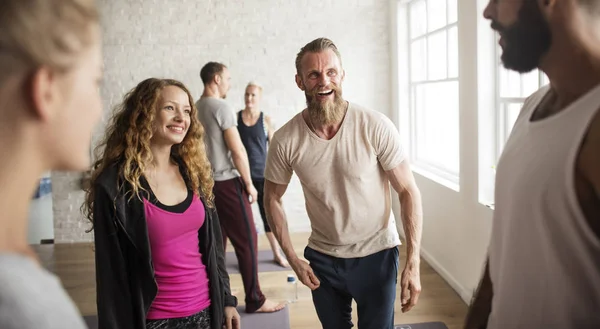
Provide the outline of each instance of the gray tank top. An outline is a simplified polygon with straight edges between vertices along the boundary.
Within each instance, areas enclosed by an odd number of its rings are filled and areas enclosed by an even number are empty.
[[[497,168],[494,215],[489,250],[490,272],[494,294],[488,329],[600,328],[600,239],[592,231],[581,209],[576,195],[574,175],[578,150],[589,124],[600,108],[600,85],[562,111],[542,120],[530,122],[532,114],[548,90],[546,85],[526,101],[507,142]]]

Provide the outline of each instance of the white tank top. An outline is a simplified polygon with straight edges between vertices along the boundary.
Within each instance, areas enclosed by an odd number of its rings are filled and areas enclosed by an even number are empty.
[[[600,328],[600,240],[592,231],[579,205],[575,188],[575,168],[579,147],[590,123],[600,108],[600,85],[587,93],[562,111],[544,119],[532,122],[530,118],[545,94],[551,89],[545,86],[526,100],[497,166],[495,200],[495,207],[489,251],[490,271],[494,294],[488,329],[501,329]]]

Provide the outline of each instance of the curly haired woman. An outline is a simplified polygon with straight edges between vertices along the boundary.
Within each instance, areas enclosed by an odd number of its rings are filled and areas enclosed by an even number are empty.
[[[123,103],[117,108],[112,121],[107,129],[105,140],[97,147],[97,157],[84,207],[87,217],[92,221],[95,234],[97,297],[99,327],[115,329],[203,329],[240,328],[240,318],[236,310],[237,299],[231,295],[228,275],[225,269],[220,227],[213,203],[211,168],[206,156],[203,141],[204,130],[197,120],[192,96],[182,83],[174,80],[150,78],[141,82],[125,96]]]

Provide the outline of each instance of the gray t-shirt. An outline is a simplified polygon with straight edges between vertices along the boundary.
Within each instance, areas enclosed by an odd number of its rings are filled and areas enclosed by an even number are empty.
[[[38,265],[30,259],[20,255],[12,254],[0,254],[0,329],[83,329],[87,328],[80,313],[64,289],[59,279],[54,275]]]
[[[231,128],[237,129],[237,123],[235,113],[232,107],[227,104],[227,102],[222,99],[211,97],[202,97],[195,104],[198,110],[198,118],[205,130],[205,142],[207,150],[207,156],[213,168],[214,181],[222,181],[232,179],[240,176],[232,160],[231,153],[228,148],[224,139],[224,131]]]

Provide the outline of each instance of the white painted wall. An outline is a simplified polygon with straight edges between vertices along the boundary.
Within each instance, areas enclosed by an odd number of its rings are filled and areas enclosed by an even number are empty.
[[[167,77],[180,80],[187,85],[195,97],[199,97],[203,89],[199,74],[201,68],[207,61],[221,61],[229,67],[232,78],[232,87],[227,99],[237,110],[242,108],[245,85],[251,80],[256,80],[264,86],[263,108],[280,126],[305,107],[304,95],[295,84],[295,56],[302,46],[315,38],[324,36],[333,40],[340,49],[346,74],[343,90],[345,98],[387,114],[391,114],[390,63],[389,12],[390,2],[386,0],[304,0],[297,1],[279,0],[228,0],[210,1],[170,0],[118,1],[100,0],[99,4],[102,16],[103,44],[105,76],[101,89],[106,119],[125,93],[147,77]],[[84,232],[89,226],[78,211],[84,195],[78,186],[78,175],[60,173],[53,176],[56,240],[60,242],[89,241],[93,235]],[[303,194],[298,180],[294,177],[284,198],[284,203],[292,231],[306,231],[310,229],[305,209]],[[258,212],[255,208],[255,221],[261,231],[262,225]],[[95,141],[103,131],[102,124],[95,135]]]

